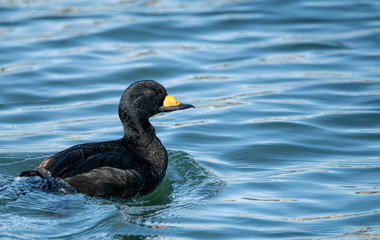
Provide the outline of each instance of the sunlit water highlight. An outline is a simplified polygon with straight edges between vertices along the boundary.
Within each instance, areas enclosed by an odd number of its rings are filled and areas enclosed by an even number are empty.
[[[0,0],[0,185],[0,239],[156,239],[373,239],[380,238],[380,129],[380,4],[376,1],[279,1],[70,1],[46,0],[28,1]],[[158,115],[151,119],[161,140],[169,151],[170,162],[166,178],[157,190],[144,197],[125,201],[93,198],[78,194],[50,194],[21,187],[16,176],[23,170],[35,168],[43,159],[74,144],[115,139],[123,134],[117,114],[117,105],[122,92],[130,83],[142,79],[153,79],[162,83],[178,100],[196,105],[196,109]]]

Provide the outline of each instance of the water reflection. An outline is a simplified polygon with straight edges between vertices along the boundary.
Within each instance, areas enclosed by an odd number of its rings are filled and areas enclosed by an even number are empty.
[[[39,62],[21,62],[13,64],[6,66],[0,68],[0,74],[3,73],[3,74],[18,73],[22,72],[35,70],[38,66],[51,64],[54,62],[50,61],[41,61]]]
[[[369,212],[354,213],[342,214],[337,214],[326,216],[315,216],[300,218],[293,218],[287,219],[285,220],[292,221],[308,221],[325,220],[329,220],[343,218],[348,218],[358,216],[370,215],[379,213],[377,212],[379,211],[373,211]]]

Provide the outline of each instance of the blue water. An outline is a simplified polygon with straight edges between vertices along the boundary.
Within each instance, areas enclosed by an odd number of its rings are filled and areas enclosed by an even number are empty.
[[[256,0],[186,1],[182,0],[142,1],[0,0],[0,183],[8,186],[0,192],[0,239],[303,239],[380,239],[380,3],[373,0],[320,0],[310,1]],[[30,190],[21,190],[24,186],[17,177],[20,171],[35,168],[44,158],[75,144],[116,139],[122,137],[122,128],[117,115],[118,101],[124,89],[131,83],[143,79],[154,79],[163,84],[179,101],[193,104],[197,108],[155,116],[151,120],[159,137],[169,151],[169,166],[166,178],[157,190],[141,199],[117,201],[89,197],[81,194],[59,195]]]

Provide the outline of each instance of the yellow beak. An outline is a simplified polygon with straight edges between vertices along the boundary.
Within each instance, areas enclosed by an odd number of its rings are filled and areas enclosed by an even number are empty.
[[[159,112],[167,112],[181,110],[189,108],[194,108],[194,106],[190,104],[184,104],[177,101],[173,96],[169,95],[167,95],[164,100],[163,104],[164,105],[159,108]]]
[[[165,107],[177,106],[181,104],[181,103],[176,100],[173,96],[169,95],[167,95],[164,100],[163,105]]]

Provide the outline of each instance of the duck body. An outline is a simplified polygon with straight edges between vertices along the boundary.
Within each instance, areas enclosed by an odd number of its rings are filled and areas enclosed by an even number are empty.
[[[111,196],[126,198],[142,195],[154,190],[160,184],[164,177],[167,166],[167,154],[165,149],[160,142],[155,146],[150,143],[150,151],[158,153],[157,160],[159,157],[163,164],[159,166],[149,161],[145,155],[145,151],[139,151],[135,144],[121,139],[113,141],[93,143],[89,143],[77,145],[60,152],[45,160],[38,166],[37,171],[41,169],[45,169],[50,172],[51,178],[61,178],[72,187],[78,191],[88,195],[104,197]]]
[[[121,139],[110,141],[79,144],[57,153],[43,161],[36,170],[24,171],[19,175],[24,177],[37,176],[50,181],[53,186],[56,179],[61,179],[77,191],[92,196],[129,198],[139,196],[150,192],[157,188],[164,178],[168,163],[167,151],[155,133],[155,129],[150,123],[148,119],[156,113],[186,109],[194,106],[187,104],[181,104],[168,94],[163,86],[151,79],[134,83],[125,90],[119,104],[119,114],[124,130],[124,135]],[[49,189],[49,183],[44,187]]]

